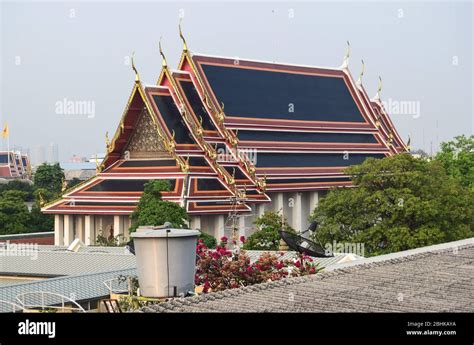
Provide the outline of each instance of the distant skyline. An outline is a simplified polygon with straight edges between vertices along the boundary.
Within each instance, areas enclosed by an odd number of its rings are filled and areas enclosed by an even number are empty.
[[[336,67],[340,65],[346,49],[346,40],[350,41],[352,50],[349,67],[353,77],[357,80],[363,58],[366,66],[363,84],[371,97],[376,93],[379,74],[383,81],[382,97],[396,127],[404,140],[410,135],[413,149],[436,150],[440,143],[461,134],[472,135],[474,131],[473,70],[473,50],[474,13],[472,2],[288,2],[186,2],[45,2],[4,2],[0,4],[1,49],[0,124],[10,123],[10,145],[28,148],[32,152],[37,147],[57,143],[59,160],[64,161],[74,154],[88,157],[105,149],[105,133],[113,134],[120,120],[134,81],[129,56],[135,50],[136,62],[143,82],[154,85],[160,71],[162,61],[157,48],[160,37],[170,66],[176,67],[182,48],[177,29],[180,15],[189,48],[199,53],[310,65]]]

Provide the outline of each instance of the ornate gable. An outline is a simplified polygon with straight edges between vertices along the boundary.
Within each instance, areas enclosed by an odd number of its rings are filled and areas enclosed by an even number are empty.
[[[124,151],[124,155],[128,150],[130,159],[139,158],[157,158],[168,157],[169,155],[165,149],[157,133],[156,126],[147,110],[145,108],[141,113],[133,132],[131,138]]]

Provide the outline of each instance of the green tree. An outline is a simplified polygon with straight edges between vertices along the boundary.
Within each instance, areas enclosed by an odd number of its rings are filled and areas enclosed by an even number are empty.
[[[462,185],[471,189],[474,190],[474,135],[467,137],[463,136],[457,136],[453,141],[443,142],[441,145],[441,150],[435,157],[435,159],[442,163],[448,174],[460,180]]]
[[[6,190],[0,196],[0,234],[12,234],[16,233],[27,232],[30,219],[30,214],[26,205],[25,201],[28,195],[27,192],[15,190]]]
[[[170,222],[174,228],[183,228],[189,220],[189,218],[184,208],[176,203],[162,200],[161,192],[171,190],[170,183],[166,180],[154,180],[145,184],[144,191],[137,206],[137,207],[131,216],[132,224],[130,231],[131,232],[135,231],[138,226],[155,226],[162,225],[166,222]]]
[[[281,216],[274,212],[263,212],[265,213],[254,221],[258,229],[258,230],[248,237],[244,244],[243,248],[249,250],[279,250],[280,237],[279,232],[282,228],[282,223]],[[283,227],[285,231],[292,232],[296,232],[288,224],[285,219]]]
[[[318,222],[317,237],[323,243],[344,242],[364,244],[366,255],[377,255],[470,237],[474,235],[474,194],[468,189],[463,187],[457,179],[447,174],[442,164],[436,161],[415,158],[407,153],[381,159],[368,159],[362,164],[348,168],[347,172],[351,177],[356,188],[341,188],[330,191],[310,217]]]
[[[38,167],[34,175],[34,185],[36,189],[41,188],[47,190],[54,196],[59,196],[61,193],[63,181],[65,177],[63,170],[58,163],[50,164],[44,163]]]
[[[34,187],[30,181],[24,180],[14,179],[16,180],[12,180],[5,184],[0,185],[0,194],[4,192],[5,191],[12,190],[16,190],[26,192],[26,201],[33,201],[34,197],[33,193],[34,191]]]

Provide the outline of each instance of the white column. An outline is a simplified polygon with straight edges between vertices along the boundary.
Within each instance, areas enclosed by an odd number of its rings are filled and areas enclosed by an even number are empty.
[[[245,221],[247,217],[243,215],[240,215],[238,219],[238,224],[237,224],[239,231],[239,239],[242,235],[243,236],[247,237],[246,232],[246,221]]]
[[[284,206],[284,204],[283,193],[279,192],[272,195],[272,200],[274,212],[278,213],[282,211]]]
[[[257,204],[256,207],[257,214],[257,218],[261,217],[264,214],[265,210],[265,204],[261,203],[262,204]]]
[[[124,233],[124,221],[123,216],[117,215],[115,215],[114,218],[114,237],[115,237],[119,235],[123,235]]]
[[[60,246],[64,245],[64,216],[59,214],[55,214],[55,220],[54,231],[55,229],[54,236],[54,243],[56,246]]]
[[[124,228],[123,230],[124,234],[124,239],[128,241],[130,238],[129,229],[131,226],[131,220],[129,216],[127,215],[128,216],[123,216],[123,220]]]
[[[191,220],[190,227],[191,229],[195,229],[200,230],[201,228],[201,216],[199,215],[194,215],[196,216],[191,216]]]
[[[214,223],[215,225],[215,231],[217,242],[219,242],[220,238],[224,236],[225,234],[225,220],[224,215],[217,215],[216,214]]]
[[[304,231],[303,226],[304,220],[301,218],[303,217],[302,212],[302,193],[299,192],[294,194],[294,202],[292,210],[292,222],[291,226],[298,232]]]
[[[84,219],[82,215],[77,215],[73,218],[75,218],[75,238],[79,238],[83,243],[85,239],[84,223],[83,220]]]
[[[95,225],[94,216],[92,215],[86,215],[84,220],[85,236],[84,242],[87,246],[95,244],[96,235],[95,232]]]
[[[74,219],[73,215],[64,215],[64,244],[65,246],[69,246],[74,239]]]
[[[312,191],[314,192],[310,192],[310,195],[309,200],[311,213],[312,213],[314,209],[318,206],[319,202],[319,195],[318,191]]]

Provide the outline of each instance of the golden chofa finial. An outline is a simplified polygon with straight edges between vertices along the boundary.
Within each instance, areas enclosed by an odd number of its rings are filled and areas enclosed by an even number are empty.
[[[135,73],[135,81],[138,82],[140,81],[140,77],[134,62],[134,58],[135,52],[133,52],[131,58],[132,68]]]
[[[166,58],[163,52],[161,43],[162,37],[160,37],[159,44],[159,49],[160,55],[161,55],[163,60],[162,63],[163,67],[167,67],[167,63]]]
[[[376,100],[380,100],[381,93],[382,89],[382,79],[379,75],[379,82],[376,95],[375,95],[374,99]]]
[[[105,136],[106,148],[109,149],[110,145],[110,140],[108,135],[108,131],[107,130]]]
[[[407,148],[407,152],[410,152],[411,150],[411,138],[409,134],[406,146]]]
[[[38,192],[39,203],[42,208],[45,204],[46,203],[44,198],[41,192]]]
[[[188,47],[187,46],[186,41],[182,32],[181,26],[182,18],[180,18],[179,25],[179,33],[180,37],[183,42],[183,49],[186,53],[188,51]]]
[[[362,77],[364,76],[365,70],[365,64],[363,59],[361,60],[362,64],[362,68],[357,81],[356,84],[359,87],[361,87],[362,83]]]
[[[340,68],[343,69],[347,69],[349,64],[349,60],[351,51],[350,43],[351,42],[347,41],[347,48],[346,53],[344,57],[343,62]]]

